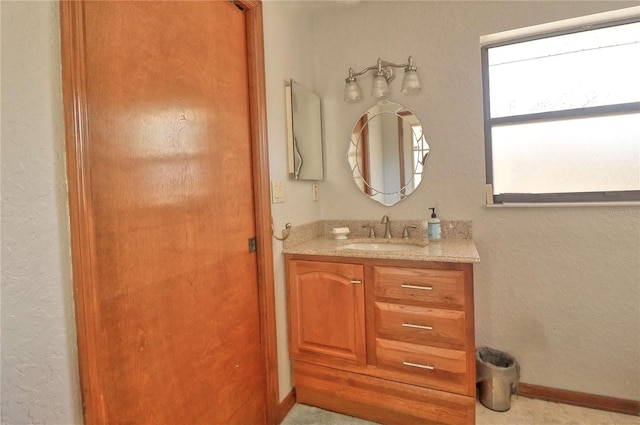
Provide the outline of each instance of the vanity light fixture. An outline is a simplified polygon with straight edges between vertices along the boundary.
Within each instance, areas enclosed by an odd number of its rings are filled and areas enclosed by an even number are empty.
[[[361,91],[358,85],[356,77],[360,76],[370,71],[375,71],[371,93],[371,97],[380,98],[384,97],[389,93],[389,88],[388,84],[395,78],[395,73],[394,68],[404,68],[405,72],[401,88],[402,93],[414,93],[421,89],[417,74],[417,68],[414,66],[412,56],[408,56],[408,63],[402,64],[396,64],[385,61],[378,58],[377,65],[368,67],[357,73],[354,73],[353,68],[349,68],[349,76],[345,79],[346,83],[344,93],[344,98],[345,102],[353,103],[361,99]]]

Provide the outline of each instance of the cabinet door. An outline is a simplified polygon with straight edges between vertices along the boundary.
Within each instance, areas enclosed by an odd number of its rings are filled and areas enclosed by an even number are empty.
[[[363,366],[366,362],[363,265],[291,260],[289,264],[289,303],[290,347],[292,358],[302,360],[324,359],[345,361]]]

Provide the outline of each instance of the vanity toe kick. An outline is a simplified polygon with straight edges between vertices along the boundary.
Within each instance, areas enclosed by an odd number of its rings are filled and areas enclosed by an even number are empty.
[[[412,385],[360,373],[320,366],[304,362],[295,362],[293,372],[295,377],[296,397],[298,402],[357,417],[383,424],[398,425],[467,425],[475,423],[475,399],[448,392],[434,390],[427,387]]]

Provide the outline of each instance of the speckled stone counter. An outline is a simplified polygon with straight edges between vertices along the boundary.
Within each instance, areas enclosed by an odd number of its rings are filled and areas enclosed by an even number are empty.
[[[284,241],[283,254],[293,254],[363,258],[429,261],[464,263],[478,263],[480,259],[472,238],[472,221],[442,221],[442,240],[437,242],[429,242],[426,238],[426,222],[414,221],[394,221],[391,226],[394,237],[390,240],[378,237],[374,239],[366,237],[367,231],[363,226],[367,225],[375,227],[376,235],[381,235],[384,227],[378,221],[362,220],[325,220],[293,227],[288,238]],[[417,247],[399,251],[361,250],[347,249],[343,246],[351,243],[376,243],[411,244]],[[352,232],[346,240],[335,240],[330,230],[335,227],[349,227]],[[417,225],[416,232],[411,232],[408,240],[397,237],[402,234],[403,226]]]
[[[382,239],[354,238],[339,241],[325,236],[321,236],[286,248],[282,252],[286,254],[295,254],[360,258],[392,259],[403,260],[447,262],[462,263],[478,263],[480,259],[474,243],[471,239],[446,239],[436,242],[430,242],[425,245],[425,241],[394,239],[389,242]],[[386,251],[364,250],[345,249],[344,245],[354,243],[409,243],[416,246],[405,250],[395,251]]]

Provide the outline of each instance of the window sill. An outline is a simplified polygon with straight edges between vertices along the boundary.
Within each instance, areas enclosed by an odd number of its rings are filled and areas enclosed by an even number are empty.
[[[567,207],[640,207],[640,201],[625,201],[623,202],[551,202],[529,203],[521,202],[523,203],[512,203],[488,204],[485,206],[488,208],[544,208]],[[640,214],[639,210],[638,214]]]

